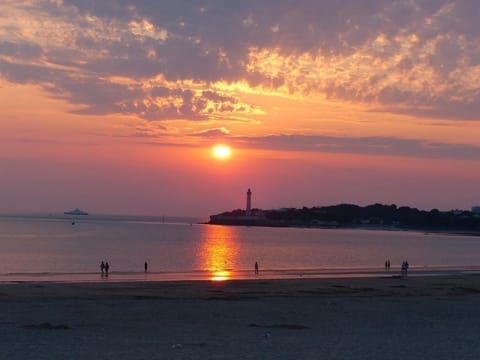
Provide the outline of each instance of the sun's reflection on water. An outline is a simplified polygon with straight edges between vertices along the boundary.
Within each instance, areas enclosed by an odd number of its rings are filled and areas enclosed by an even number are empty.
[[[206,230],[203,235],[199,249],[198,257],[199,259],[201,268],[207,271],[209,275],[209,279],[213,281],[223,281],[231,279],[233,275],[233,270],[236,266],[239,249],[239,246],[236,240],[234,227],[226,226],[206,226]]]

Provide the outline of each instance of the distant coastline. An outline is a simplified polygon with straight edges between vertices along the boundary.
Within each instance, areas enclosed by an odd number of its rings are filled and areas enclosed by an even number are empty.
[[[80,215],[84,216],[88,215],[88,212],[83,211],[78,208],[73,209],[75,210],[65,211],[64,214],[67,215]]]
[[[409,230],[422,231],[427,234],[436,232],[480,236],[480,214],[475,212],[463,210],[440,211],[435,208],[429,211],[403,206],[375,204],[363,207],[350,204],[340,204],[331,206],[306,208],[289,208],[269,210],[255,209],[245,210],[239,209],[210,216],[208,224],[238,226],[290,227],[329,228],[347,228],[379,230]]]

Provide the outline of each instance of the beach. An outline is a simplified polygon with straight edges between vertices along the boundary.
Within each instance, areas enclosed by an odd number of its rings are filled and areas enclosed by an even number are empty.
[[[230,281],[122,282],[57,283],[43,282],[8,283],[0,284],[0,306],[2,315],[0,323],[1,358],[19,359],[228,359],[477,359],[480,355],[480,275],[442,275],[421,277],[386,276],[370,278],[304,279],[269,280],[265,279]]]

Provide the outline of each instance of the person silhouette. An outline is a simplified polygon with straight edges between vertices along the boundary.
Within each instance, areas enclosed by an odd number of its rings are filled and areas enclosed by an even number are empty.
[[[146,274],[148,270],[148,264],[146,260],[144,264],[144,270]]]
[[[102,275],[103,274],[105,269],[105,265],[104,261],[101,261],[100,267],[101,271]]]
[[[105,274],[108,275],[109,271],[109,266],[110,268],[108,261],[105,263]]]
[[[259,269],[258,262],[255,262],[254,269],[255,267],[255,274],[258,274],[259,273]]]

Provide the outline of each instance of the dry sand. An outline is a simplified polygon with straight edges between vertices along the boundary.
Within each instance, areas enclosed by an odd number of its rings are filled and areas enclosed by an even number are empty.
[[[0,284],[0,359],[383,359],[480,359],[480,275],[474,275],[400,278],[390,277],[378,278],[231,281],[221,282],[38,283]]]

